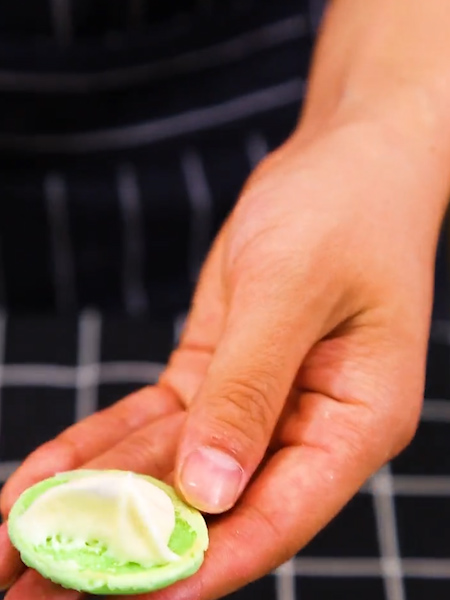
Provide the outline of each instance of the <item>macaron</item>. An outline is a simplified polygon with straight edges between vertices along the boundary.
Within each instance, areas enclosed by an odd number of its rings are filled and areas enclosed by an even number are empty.
[[[127,595],[140,594],[158,590],[193,575],[202,565],[208,545],[208,532],[206,523],[201,513],[183,502],[172,487],[152,477],[139,474],[132,475],[158,488],[169,498],[174,510],[174,524],[167,543],[167,554],[174,558],[168,561],[160,560],[153,564],[136,559],[139,555],[130,551],[130,560],[126,560],[126,551],[113,553],[110,535],[104,535],[105,539],[98,539],[100,530],[114,532],[118,526],[117,519],[110,523],[103,523],[103,529],[96,527],[96,535],[90,535],[89,524],[101,519],[111,518],[107,510],[99,516],[85,519],[87,530],[82,529],[81,539],[74,540],[64,532],[64,523],[70,523],[72,512],[72,525],[79,516],[75,514],[76,501],[64,502],[64,494],[59,493],[59,499],[55,504],[55,487],[61,492],[71,483],[106,474],[117,479],[119,487],[123,477],[130,474],[120,471],[77,470],[59,474],[36,484],[25,491],[14,504],[8,519],[8,531],[12,543],[20,553],[23,562],[40,573],[44,577],[66,588],[97,595]],[[39,507],[45,506],[46,501],[50,502],[52,497],[51,516],[53,528],[37,541],[36,535],[31,535],[33,514],[32,508],[39,499]],[[145,513],[142,517],[150,530],[159,526],[157,522],[151,523],[152,512],[144,502],[145,497],[136,500]],[[61,534],[55,530],[55,523],[61,522]],[[116,545],[124,538],[117,536],[113,539]],[[91,510],[88,502],[86,510]],[[130,550],[130,538],[127,542]]]

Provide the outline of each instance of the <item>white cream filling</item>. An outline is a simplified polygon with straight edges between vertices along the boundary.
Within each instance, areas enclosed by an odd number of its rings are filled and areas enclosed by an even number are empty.
[[[37,546],[45,543],[48,538],[54,538],[58,535],[64,547],[83,548],[86,543],[99,543],[107,547],[107,554],[120,563],[134,562],[143,566],[160,565],[177,560],[180,557],[169,549],[168,544],[175,525],[175,510],[171,499],[163,490],[151,483],[131,473],[107,473],[93,474],[57,486],[48,490],[38,497],[18,520],[18,525],[29,542]]]

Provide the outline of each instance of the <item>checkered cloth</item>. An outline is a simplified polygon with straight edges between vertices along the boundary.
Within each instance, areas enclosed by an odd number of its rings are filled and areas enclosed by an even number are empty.
[[[324,0],[143,0],[6,0],[0,3],[0,302],[0,468],[0,481],[4,481],[30,451],[82,418],[156,379],[177,339],[198,271],[211,240],[231,209],[250,170],[285,139],[296,123],[314,37]],[[447,251],[443,236],[437,263],[437,285],[425,404],[418,435],[410,448],[373,478],[328,528],[294,559],[269,576],[233,595],[234,600],[353,600],[441,600],[450,594],[450,324]]]
[[[363,598],[367,600],[439,600],[450,596],[450,380],[448,373],[450,362],[450,321],[435,321],[432,333],[426,400],[417,437],[410,447],[398,458],[373,477],[341,514],[301,553],[274,573],[233,595],[234,600],[327,600]],[[144,385],[155,381],[178,335],[181,320],[153,322],[149,319],[132,319],[102,318],[97,312],[84,312],[77,321],[22,317],[0,318],[0,398],[1,405],[0,480],[4,481],[29,452],[73,423]]]
[[[171,18],[143,23],[141,30],[127,29],[126,20],[119,31],[107,7],[126,1],[78,0],[73,2],[72,20],[72,36],[62,48],[58,36],[45,38],[43,32],[25,39],[16,32],[2,33],[2,4],[0,14],[0,302],[11,311],[69,314],[90,307],[136,315],[145,313],[173,315],[187,305],[200,266],[212,238],[231,209],[248,174],[260,159],[284,140],[294,127],[299,114],[310,57],[317,9],[309,15],[305,0],[238,0],[221,11],[218,0],[160,0],[156,5],[170,4],[175,12]],[[70,5],[70,0],[22,0],[19,13],[26,15],[35,5]],[[180,5],[192,6],[188,14],[180,13]],[[18,4],[8,0],[5,7]]]

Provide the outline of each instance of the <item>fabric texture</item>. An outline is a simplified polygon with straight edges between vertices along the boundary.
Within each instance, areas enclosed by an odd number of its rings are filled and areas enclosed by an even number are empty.
[[[0,4],[0,477],[2,483],[31,450],[82,418],[156,379],[179,335],[199,268],[216,231],[232,208],[249,173],[267,153],[281,144],[295,126],[301,105],[314,40],[324,3],[320,0],[178,0],[6,0]],[[235,600],[331,600],[365,598],[369,600],[441,600],[450,593],[450,324],[448,284],[448,245],[443,235],[438,252],[434,322],[430,347],[425,406],[418,434],[411,447],[373,478],[331,525],[296,557],[273,574],[231,596]]]
[[[15,38],[0,48],[0,228],[3,300],[8,310],[31,311],[65,314],[90,306],[133,314],[146,312],[171,314],[187,305],[197,272],[214,234],[233,205],[251,168],[269,151],[281,143],[296,124],[312,47],[312,27],[304,3],[291,0],[275,3],[270,0],[230,2],[226,9],[218,2],[171,3],[171,12],[159,1],[161,16],[137,27],[115,13],[112,7],[132,8],[132,2],[55,2],[55,7],[72,7],[70,26],[71,36],[62,43],[56,34],[43,40],[43,31],[20,42]],[[14,48],[22,58],[13,62]]]

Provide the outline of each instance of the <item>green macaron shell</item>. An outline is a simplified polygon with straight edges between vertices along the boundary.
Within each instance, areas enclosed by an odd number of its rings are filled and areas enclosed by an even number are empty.
[[[18,526],[19,518],[32,504],[36,499],[49,489],[78,478],[101,473],[106,471],[78,470],[60,474],[37,484],[26,490],[19,498],[11,510],[8,522],[8,530],[12,544],[19,550],[23,562],[48,579],[67,588],[98,595],[123,595],[140,594],[157,590],[166,587],[195,573],[203,562],[204,553],[208,546],[208,532],[204,518],[199,512],[185,504],[177,495],[172,487],[149,476],[138,475],[166,492],[172,500],[175,509],[176,525],[169,542],[169,548],[180,556],[180,560],[160,566],[145,568],[135,563],[119,564],[106,554],[101,544],[87,544],[84,549],[64,549],[64,544],[52,539],[45,544],[36,547],[28,542],[26,536]],[[119,471],[108,471],[113,474]]]

